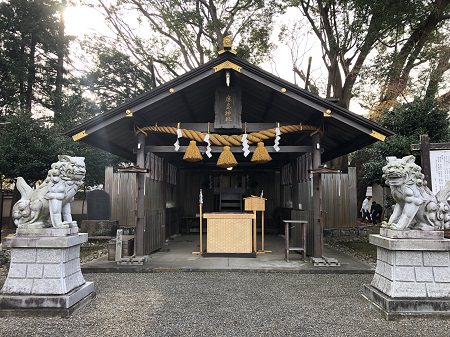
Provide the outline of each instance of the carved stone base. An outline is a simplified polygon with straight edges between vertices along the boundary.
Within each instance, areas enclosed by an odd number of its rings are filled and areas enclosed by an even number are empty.
[[[428,316],[432,312],[440,313],[450,313],[450,239],[396,238],[386,237],[379,235],[371,235],[369,242],[377,246],[377,264],[374,277],[370,286],[365,286],[364,295],[367,299],[386,313],[386,317],[395,313],[420,315],[426,312]],[[426,238],[431,233],[422,232]]]
[[[39,237],[44,236],[54,237],[67,236],[76,234],[79,232],[78,227],[72,227],[70,228],[18,228],[16,231],[16,236],[19,237],[24,237],[22,236],[31,237]]]
[[[37,236],[21,235],[5,238],[3,244],[11,249],[11,262],[7,278],[0,292],[0,309],[7,309],[15,305],[19,308],[58,308],[72,306],[94,291],[93,284],[85,281],[80,269],[80,245],[88,240],[88,235],[83,233],[70,235],[56,236],[62,231],[69,231],[73,229],[40,229],[48,231],[47,236]]]
[[[388,320],[393,320],[408,317],[425,317],[429,316],[433,318],[441,316],[446,318],[450,317],[450,299],[446,298],[442,299],[438,298],[424,298],[420,299],[414,298],[393,298],[387,295],[370,285],[364,285],[362,296],[366,299]]]
[[[87,282],[64,295],[0,295],[0,317],[15,316],[60,316],[65,317],[70,316],[73,312],[89,302],[89,300],[95,297],[94,285],[93,282]]]
[[[406,239],[444,239],[444,231],[434,231],[412,230],[394,230],[386,228],[380,228],[380,236],[387,237],[387,238]]]

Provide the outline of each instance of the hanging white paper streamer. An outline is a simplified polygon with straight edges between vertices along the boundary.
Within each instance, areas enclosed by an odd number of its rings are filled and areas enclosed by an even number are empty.
[[[276,137],[275,138],[275,142],[273,147],[277,153],[280,150],[279,143],[280,138],[281,140],[280,134],[281,136],[280,128],[278,127],[275,128],[275,133]]]
[[[203,204],[203,198],[202,189],[200,189],[199,198],[199,203],[202,204]]]
[[[180,146],[179,143],[179,138],[183,137],[182,136],[182,132],[180,128],[177,128],[177,139],[175,143],[174,142],[175,151],[179,151]]]
[[[209,159],[210,158],[212,157],[211,150],[211,144],[209,140],[210,136],[209,134],[206,134],[204,138],[204,141],[207,143],[206,152],[205,152]]]
[[[247,138],[248,135],[247,134],[243,134],[241,139],[242,145],[242,149],[244,153],[244,156],[247,157],[250,152],[248,143]]]
[[[174,144],[175,151],[178,151],[180,147],[178,138]]]

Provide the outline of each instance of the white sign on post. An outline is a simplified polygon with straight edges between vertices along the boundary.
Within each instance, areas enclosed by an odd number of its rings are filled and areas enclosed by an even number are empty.
[[[450,150],[440,150],[438,151],[434,150],[430,152],[430,160],[431,174],[432,192],[435,194],[441,190],[450,179]]]

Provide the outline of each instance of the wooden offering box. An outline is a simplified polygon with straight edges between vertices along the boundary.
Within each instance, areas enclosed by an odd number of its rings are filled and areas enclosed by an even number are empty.
[[[254,218],[254,214],[244,213],[205,213],[203,217],[207,219],[207,244],[206,253],[252,253],[252,221]]]
[[[265,211],[265,200],[267,200],[267,199],[260,197],[255,196],[252,196],[244,198],[244,209],[247,211]]]

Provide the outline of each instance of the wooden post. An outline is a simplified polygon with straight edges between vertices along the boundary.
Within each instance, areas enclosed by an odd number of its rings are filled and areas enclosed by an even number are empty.
[[[199,225],[199,239],[200,255],[202,255],[203,251],[202,245],[203,239],[202,227],[203,221],[202,222],[203,217],[202,210],[202,203],[200,203],[199,206],[199,218],[200,216]]]
[[[320,174],[313,174],[313,257],[321,258],[323,254],[323,234],[321,216],[321,193]],[[313,147],[312,152],[312,166],[313,170],[318,169],[321,164],[320,134],[317,133],[312,136],[312,143]]]
[[[257,240],[256,223],[256,211],[253,211],[254,216],[253,223],[253,239],[254,251],[256,254],[257,250]]]
[[[261,249],[263,253],[265,252],[264,247],[264,211],[261,212],[262,229],[261,247]]]
[[[430,159],[430,141],[429,137],[426,133],[425,135],[420,135],[420,146],[421,160],[422,172],[424,175],[427,182],[427,186],[432,190],[431,168]]]
[[[145,208],[144,195],[145,173],[137,173],[137,184],[138,192],[137,190],[136,217],[135,239],[134,256],[144,256],[144,244],[145,222]],[[137,140],[138,144],[137,149],[137,155],[136,166],[139,168],[144,168],[145,164],[145,136],[142,132],[137,135]]]

